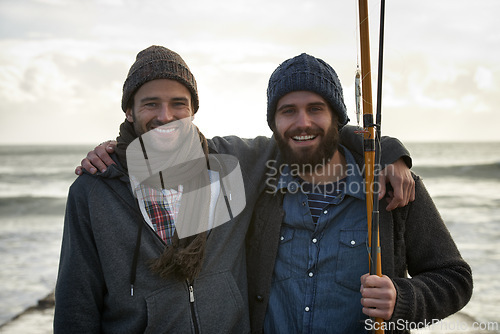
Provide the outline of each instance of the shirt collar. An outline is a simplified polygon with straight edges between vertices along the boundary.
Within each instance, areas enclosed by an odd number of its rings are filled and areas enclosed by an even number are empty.
[[[364,180],[362,173],[353,156],[347,148],[339,144],[338,151],[344,155],[346,160],[347,170],[345,181],[344,194],[363,200],[365,199]],[[286,189],[292,193],[296,193],[301,183],[300,178],[294,174],[288,165],[285,165],[282,170],[276,189],[279,190]]]

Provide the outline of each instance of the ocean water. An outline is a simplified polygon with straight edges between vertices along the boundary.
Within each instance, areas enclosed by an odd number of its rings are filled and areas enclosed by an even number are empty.
[[[66,197],[70,184],[75,180],[74,169],[92,146],[0,146],[0,325],[39,301],[55,288]],[[471,302],[464,308],[463,313],[481,322],[500,322],[500,250],[498,246],[500,237],[500,143],[409,143],[408,147],[412,154],[414,164],[413,171],[422,176],[425,184],[441,213],[463,256],[472,267],[475,283],[474,293]]]
[[[414,166],[413,170],[422,177],[426,186],[449,229],[463,257],[472,267],[474,282],[474,292],[471,300],[462,312],[482,323],[493,322],[500,323],[500,250],[499,246],[500,238],[500,142],[494,143],[467,143],[407,144],[413,158]]]
[[[0,325],[31,306],[36,305],[38,300],[44,297],[54,289],[59,258],[65,203],[69,187],[76,177],[74,169],[93,146],[75,146],[69,147],[47,146],[0,146]]]

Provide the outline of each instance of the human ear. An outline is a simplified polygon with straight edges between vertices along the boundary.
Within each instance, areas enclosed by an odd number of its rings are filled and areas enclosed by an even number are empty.
[[[134,119],[133,114],[133,110],[131,108],[127,108],[126,113],[126,117],[127,121],[130,121],[128,122],[133,123]]]

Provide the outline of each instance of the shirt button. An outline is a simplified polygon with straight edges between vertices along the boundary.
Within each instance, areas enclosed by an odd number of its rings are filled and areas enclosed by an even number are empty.
[[[258,302],[262,302],[263,300],[263,296],[259,295],[258,296],[257,294],[256,299]]]
[[[324,210],[323,213],[326,214],[328,213],[328,210]]]
[[[351,240],[350,244],[351,242],[351,245],[355,245],[356,244],[355,240]]]
[[[302,202],[302,206],[306,206],[306,202]]]
[[[308,276],[311,277],[315,276],[314,275],[313,272],[309,272]]]
[[[281,236],[280,239],[282,242],[284,240],[284,236]]]
[[[305,311],[308,312],[310,311],[310,308],[309,307],[305,307]]]
[[[313,243],[317,243],[317,239],[315,238],[313,238],[312,241]]]

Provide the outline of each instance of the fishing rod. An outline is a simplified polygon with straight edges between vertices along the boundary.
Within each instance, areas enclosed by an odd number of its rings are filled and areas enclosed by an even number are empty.
[[[373,116],[372,99],[371,74],[370,51],[369,31],[368,8],[367,0],[359,0],[359,17],[360,39],[361,69],[361,76],[358,71],[356,80],[361,80],[361,89],[363,112],[363,140],[365,164],[365,179],[368,235],[369,261],[369,271],[371,275],[382,276],[380,236],[379,229],[379,204],[378,197],[379,191],[378,176],[380,169],[381,107],[383,55],[383,37],[385,13],[385,0],[381,0],[380,21],[379,53],[377,99],[377,108],[375,120]],[[382,325],[384,320],[380,318],[375,318],[374,333],[384,333]],[[356,91],[356,95],[360,94]]]

